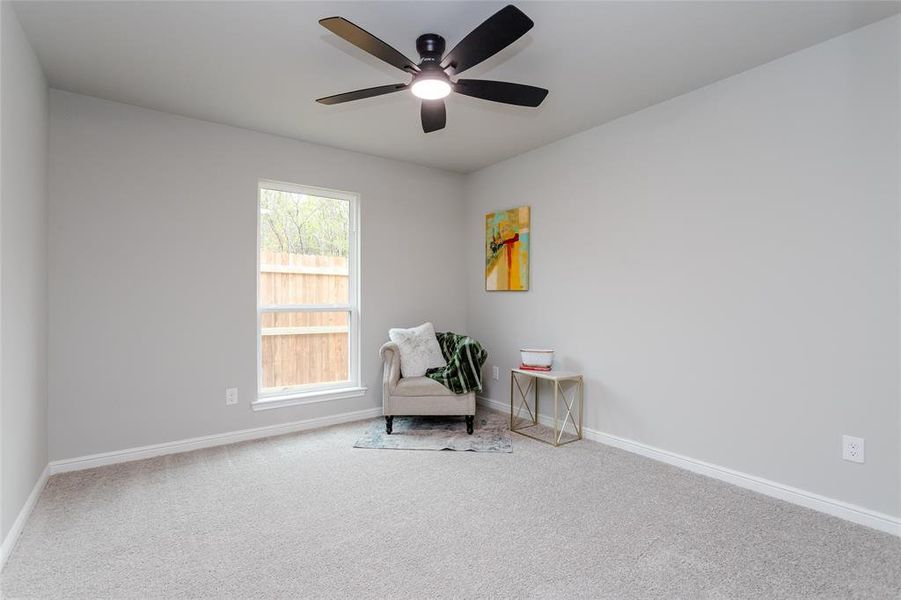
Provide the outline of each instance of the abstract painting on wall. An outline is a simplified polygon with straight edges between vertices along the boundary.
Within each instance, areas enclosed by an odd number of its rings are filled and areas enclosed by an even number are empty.
[[[530,252],[529,248],[530,210],[528,206],[486,214],[486,253],[485,274],[487,291],[525,291],[529,289],[529,272]]]

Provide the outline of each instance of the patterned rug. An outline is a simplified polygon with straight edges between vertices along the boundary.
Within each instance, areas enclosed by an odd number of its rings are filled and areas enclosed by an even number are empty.
[[[362,437],[353,446],[357,448],[424,450],[444,450],[512,453],[512,442],[507,418],[500,414],[484,411],[476,413],[474,431],[472,435],[467,434],[464,417],[394,417],[393,433],[388,435],[385,430],[384,420],[373,423]]]

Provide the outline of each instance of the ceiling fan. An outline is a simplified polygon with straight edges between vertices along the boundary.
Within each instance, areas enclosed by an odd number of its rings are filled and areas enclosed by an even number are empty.
[[[514,42],[533,27],[534,22],[515,6],[508,5],[489,18],[471,32],[448,53],[444,55],[445,41],[439,34],[429,33],[417,37],[416,46],[421,59],[418,65],[383,41],[342,17],[332,17],[319,20],[320,24],[345,40],[389,64],[413,76],[410,83],[397,83],[343,93],[317,99],[319,103],[330,105],[392,93],[410,88],[413,94],[422,99],[421,116],[423,131],[427,133],[443,129],[446,124],[445,97],[454,92],[491,101],[521,106],[537,107],[549,93],[546,89],[514,83],[487,80],[451,78],[489,58]]]

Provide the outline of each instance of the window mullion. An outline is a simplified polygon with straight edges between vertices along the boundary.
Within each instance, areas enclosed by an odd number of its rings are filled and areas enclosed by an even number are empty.
[[[259,308],[261,313],[297,312],[347,312],[353,310],[353,306],[349,304],[340,304],[320,305],[264,305]]]

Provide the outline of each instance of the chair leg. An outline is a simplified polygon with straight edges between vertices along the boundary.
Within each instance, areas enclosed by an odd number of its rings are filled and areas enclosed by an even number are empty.
[[[467,431],[468,434],[472,435],[474,430],[474,415],[468,415],[466,416],[465,416]]]
[[[393,429],[393,416],[385,416],[386,426],[386,433],[390,435],[392,433]]]

